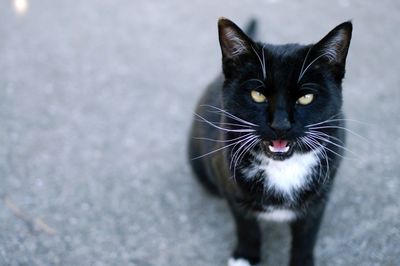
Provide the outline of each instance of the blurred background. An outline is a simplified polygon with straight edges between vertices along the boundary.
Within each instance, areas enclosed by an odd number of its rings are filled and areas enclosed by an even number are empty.
[[[260,40],[272,43],[300,42],[305,43],[316,42],[340,22],[353,19],[354,30],[344,85],[345,109],[348,117],[364,123],[349,123],[349,128],[370,141],[350,134],[347,147],[357,155],[349,154],[340,171],[326,213],[316,249],[317,265],[400,265],[400,162],[400,71],[400,2],[395,0],[372,1],[358,0],[319,1],[315,0],[213,1],[195,0],[191,1],[177,0],[162,1],[102,0],[73,1],[63,0],[1,0],[0,8],[0,265],[67,265],[204,266],[225,265],[235,241],[233,222],[224,202],[205,193],[192,177],[186,158],[187,135],[195,104],[206,85],[220,72],[220,53],[216,25],[218,17],[225,16],[242,26],[254,15],[260,22]],[[286,265],[289,247],[289,231],[287,225],[263,224],[265,230],[264,265]]]

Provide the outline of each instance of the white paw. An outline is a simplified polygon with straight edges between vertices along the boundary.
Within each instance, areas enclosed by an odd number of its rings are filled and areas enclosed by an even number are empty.
[[[228,261],[228,266],[251,266],[251,264],[246,260],[241,258],[237,259],[231,258]]]

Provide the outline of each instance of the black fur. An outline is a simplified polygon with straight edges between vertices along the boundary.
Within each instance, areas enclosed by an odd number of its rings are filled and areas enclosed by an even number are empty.
[[[197,107],[197,119],[193,122],[189,144],[189,155],[191,159],[221,148],[221,150],[191,161],[192,167],[198,179],[214,194],[222,195],[228,202],[236,222],[238,243],[232,257],[246,259],[253,264],[259,263],[261,242],[260,231],[256,217],[257,212],[265,212],[270,206],[294,211],[297,215],[297,219],[291,222],[292,234],[292,244],[290,265],[313,265],[313,249],[327,198],[340,161],[342,150],[338,145],[344,145],[345,138],[342,108],[342,90],[341,83],[345,73],[345,63],[352,32],[352,25],[349,21],[341,24],[334,29],[318,43],[311,45],[288,44],[284,45],[273,45],[254,42],[249,36],[254,37],[255,31],[255,22],[250,23],[248,36],[232,22],[223,18],[219,21],[219,37],[221,46],[223,74],[208,87]],[[266,190],[267,179],[261,170],[257,171],[252,178],[245,177],[242,171],[257,159],[248,151],[234,170],[230,162],[237,146],[224,147],[230,141],[243,136],[243,132],[233,132],[225,130],[219,130],[205,121],[209,121],[222,128],[235,129],[234,123],[239,123],[236,119],[217,111],[214,107],[220,108],[235,116],[257,125],[255,129],[261,140],[252,149],[254,153],[262,153],[275,160],[285,160],[297,153],[311,152],[311,148],[295,141],[306,135],[307,126],[332,119],[332,121],[321,124],[329,127],[316,129],[329,137],[325,140],[321,139],[317,142],[325,148],[327,159],[320,157],[320,163],[310,177],[310,185],[298,190],[294,198],[289,198],[278,191]],[[267,143],[278,139],[285,139],[291,143],[289,152],[282,154],[268,152]],[[297,98],[310,93],[314,95],[313,103],[304,106],[297,104]],[[252,100],[250,92],[255,89],[266,96],[267,102],[257,103]],[[194,139],[197,137],[208,138],[218,142]],[[265,61],[265,73],[261,65]],[[260,82],[253,79],[262,80],[263,86]],[[303,71],[313,61],[308,69]]]

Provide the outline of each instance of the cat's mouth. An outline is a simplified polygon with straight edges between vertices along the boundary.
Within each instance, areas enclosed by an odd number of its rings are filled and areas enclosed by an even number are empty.
[[[292,150],[293,144],[293,143],[287,140],[278,139],[278,140],[267,141],[263,141],[264,151],[267,155],[273,159],[279,160],[283,160],[291,156],[293,149]]]

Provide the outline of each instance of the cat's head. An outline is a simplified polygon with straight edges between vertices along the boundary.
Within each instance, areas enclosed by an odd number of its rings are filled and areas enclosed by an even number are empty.
[[[218,22],[219,32],[219,37],[223,58],[223,72],[225,76],[225,81],[223,91],[223,108],[230,113],[254,125],[255,133],[261,140],[264,152],[273,159],[282,160],[291,156],[295,150],[299,152],[309,149],[312,144],[302,143],[302,139],[306,134],[309,126],[331,119],[340,114],[342,103],[342,90],[341,85],[345,72],[345,64],[352,32],[352,22],[346,22],[337,26],[318,42],[311,45],[288,44],[282,45],[273,45],[256,42],[244,33],[241,29],[228,19],[222,18]]]

